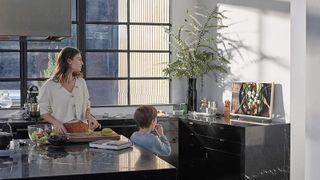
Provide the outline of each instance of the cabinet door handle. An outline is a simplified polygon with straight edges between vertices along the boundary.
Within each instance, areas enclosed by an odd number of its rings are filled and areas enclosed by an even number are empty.
[[[224,142],[226,140],[222,139],[219,139],[220,142]]]
[[[193,125],[194,123],[193,122],[189,122],[189,125]]]
[[[224,127],[219,127],[220,130],[224,130]]]
[[[23,129],[17,128],[16,131],[20,131],[18,132],[24,131],[28,131],[28,129]]]
[[[205,157],[207,160],[208,156],[208,153],[206,151],[205,153]]]
[[[191,136],[194,136],[194,133],[190,133]]]

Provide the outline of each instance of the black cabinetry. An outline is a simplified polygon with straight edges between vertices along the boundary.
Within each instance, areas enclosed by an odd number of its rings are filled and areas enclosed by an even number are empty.
[[[39,124],[46,123],[46,122],[28,121],[22,120],[20,121],[0,121],[0,125],[1,127],[3,123],[9,123],[12,129],[13,137],[15,139],[27,139],[29,138],[28,133],[27,125]]]
[[[14,139],[27,139],[29,138],[28,134],[28,130],[26,125],[24,124],[11,124],[13,136]]]
[[[171,147],[171,155],[169,156],[158,156],[160,157],[164,160],[177,168],[178,168],[179,161],[178,156],[178,144],[179,140],[178,135],[178,118],[159,118],[158,121],[158,123],[162,125],[164,129],[164,133],[170,143]]]
[[[264,125],[245,123],[233,122],[226,124],[222,121],[215,121],[207,122],[194,120],[182,119],[179,122],[179,171],[180,179],[185,180],[193,178],[223,180],[242,180],[249,179],[282,180],[289,179],[289,174],[290,130],[288,124],[270,124]]]
[[[137,131],[138,129],[136,122],[132,119],[117,119],[99,120],[98,118],[98,121],[101,125],[102,128],[110,128],[117,133],[123,135],[128,138],[130,139],[130,135],[131,136],[133,132]]]

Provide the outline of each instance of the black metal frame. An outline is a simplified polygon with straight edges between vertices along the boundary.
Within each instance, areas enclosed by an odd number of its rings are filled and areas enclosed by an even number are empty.
[[[127,63],[128,73],[127,77],[86,77],[86,68],[83,68],[83,75],[86,80],[128,80],[128,92],[127,96],[128,100],[128,105],[95,106],[98,107],[122,107],[131,106],[130,99],[130,80],[158,80],[169,79],[169,103],[171,103],[172,95],[171,85],[172,81],[169,77],[130,77],[130,52],[147,53],[169,53],[169,61],[171,61],[171,46],[169,46],[169,50],[130,50],[130,25],[153,26],[167,26],[171,29],[171,16],[169,15],[169,19],[169,23],[148,23],[130,22],[130,0],[127,0],[127,22],[108,22],[92,21],[86,22],[86,0],[77,0],[77,16],[77,20],[72,22],[72,24],[77,24],[77,44],[78,48],[82,53],[84,67],[86,67],[86,52],[120,52],[127,53]],[[86,46],[86,32],[85,32],[87,24],[116,25],[127,25],[127,50],[115,49],[87,49]],[[27,90],[28,89],[27,84],[28,81],[44,81],[48,78],[27,78],[27,52],[59,52],[60,49],[27,49],[27,43],[30,41],[39,41],[37,40],[29,40],[25,37],[19,37],[20,45],[20,50],[0,50],[0,52],[20,52],[20,79],[16,78],[0,78],[0,82],[15,81],[20,81],[21,96],[21,106],[25,102]],[[169,14],[171,13],[171,4],[169,7]]]

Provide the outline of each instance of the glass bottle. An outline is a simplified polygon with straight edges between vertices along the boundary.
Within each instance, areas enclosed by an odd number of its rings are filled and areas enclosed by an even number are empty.
[[[206,108],[208,108],[208,100],[206,98],[202,98],[200,101],[200,109],[199,107],[200,112],[206,112]]]
[[[230,101],[228,100],[226,100],[224,106],[224,121],[226,122],[230,122]]]

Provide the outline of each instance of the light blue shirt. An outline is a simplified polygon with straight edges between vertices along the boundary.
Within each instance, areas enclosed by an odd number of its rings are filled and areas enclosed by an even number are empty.
[[[142,133],[137,131],[133,133],[130,138],[133,143],[146,149],[156,154],[163,156],[169,156],[171,153],[171,147],[169,142],[166,137],[167,136],[161,136],[159,137],[151,133]]]

